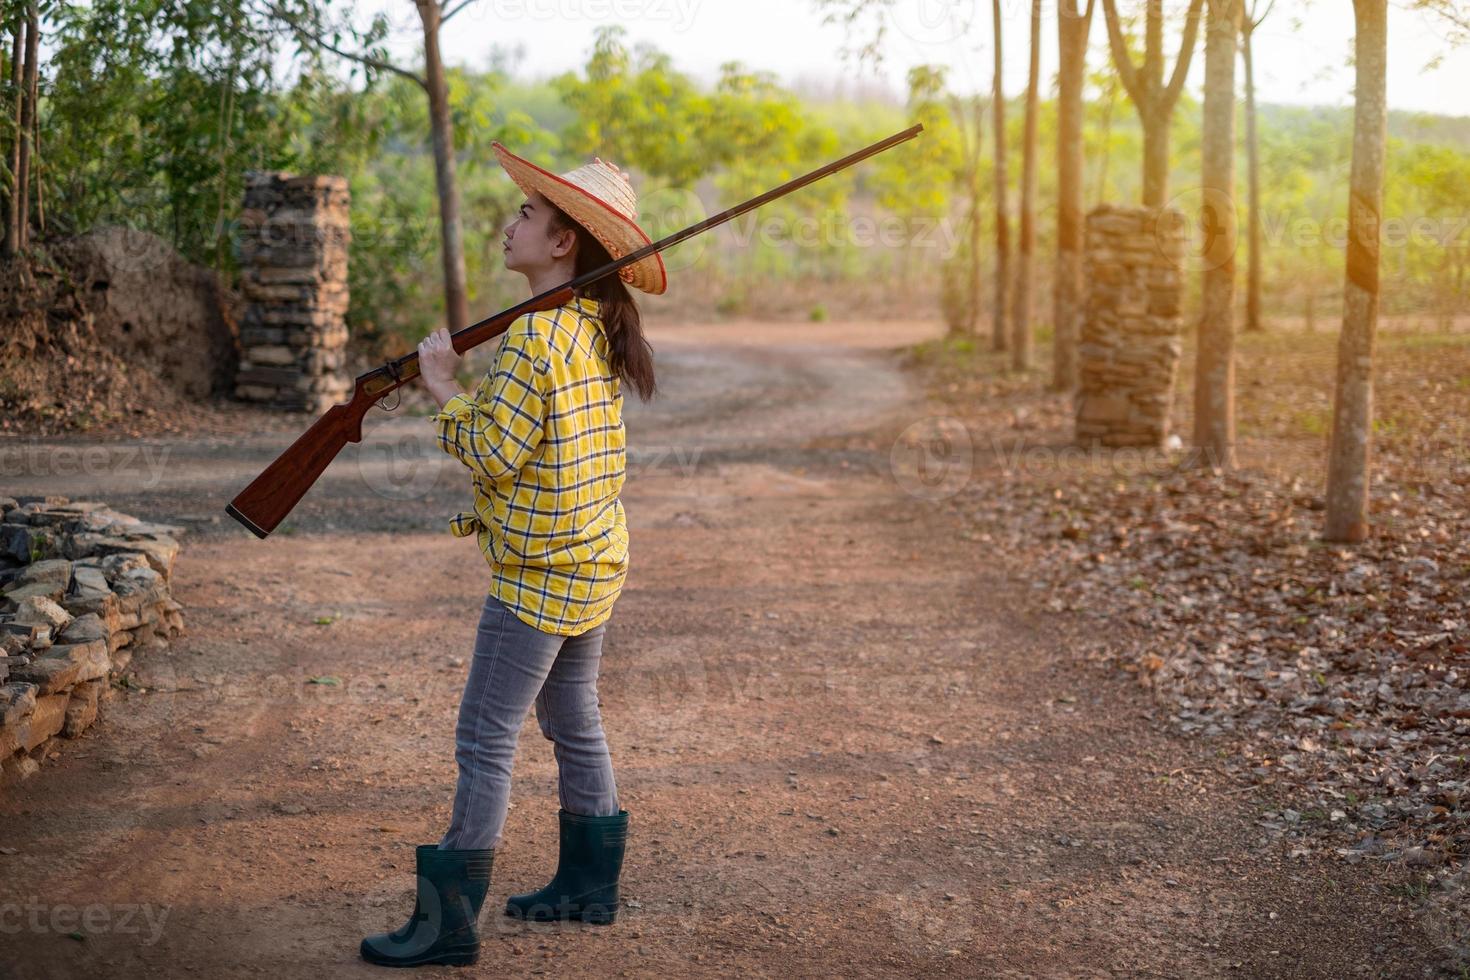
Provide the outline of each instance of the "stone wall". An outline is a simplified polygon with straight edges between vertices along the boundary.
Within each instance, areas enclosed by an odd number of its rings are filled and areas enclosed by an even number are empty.
[[[247,177],[241,226],[241,290],[247,305],[240,327],[241,360],[235,388],[236,397],[282,409],[318,413],[345,399],[352,382],[344,373],[347,333],[344,317],[348,307],[349,194],[345,178],[333,176],[293,177],[277,172],[249,172]]]
[[[164,645],[183,630],[181,607],[168,590],[181,528],[147,523],[94,502],[72,502],[60,496],[0,498],[0,691],[0,774],[7,778],[24,778],[36,771],[56,736],[76,738],[97,719],[99,704],[110,698],[112,681],[128,666],[136,649]]]
[[[1075,397],[1077,442],[1086,446],[1163,446],[1168,434],[1169,416],[1180,353],[1181,297],[1186,235],[1184,215],[1176,210],[1101,205],[1087,214],[1084,265],[1087,290],[1084,319],[1079,340],[1079,389]]]

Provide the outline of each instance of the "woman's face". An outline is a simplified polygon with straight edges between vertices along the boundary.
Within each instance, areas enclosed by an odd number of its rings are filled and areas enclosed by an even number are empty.
[[[575,242],[575,233],[569,228],[551,234],[549,224],[552,212],[550,203],[539,193],[533,193],[522,204],[513,220],[506,226],[503,251],[506,268],[528,275],[551,268],[570,255]]]

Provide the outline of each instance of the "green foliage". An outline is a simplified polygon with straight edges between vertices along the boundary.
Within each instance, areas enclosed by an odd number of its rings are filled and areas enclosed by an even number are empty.
[[[926,127],[922,138],[746,216],[703,242],[673,274],[697,279],[725,315],[748,312],[758,300],[755,283],[819,279],[845,283],[888,280],[937,298],[952,325],[969,320],[969,221],[980,223],[983,261],[992,251],[991,168],[990,112],[977,146],[975,102],[956,97],[942,68],[922,65],[909,71],[906,105],[799,94],[732,60],[709,85],[679,70],[670,54],[645,45],[630,46],[621,27],[601,29],[581,69],[538,83],[515,79],[499,54],[483,69],[447,70],[472,317],[484,316],[524,296],[524,281],[503,269],[498,241],[521,195],[494,163],[493,140],[560,170],[600,156],[634,171],[649,233],[660,236],[917,120]],[[401,351],[443,321],[439,212],[424,90],[400,74],[356,68],[344,81],[341,60],[322,55],[253,5],[187,0],[97,0],[46,7],[38,160],[48,232],[66,234],[118,222],[163,236],[188,259],[235,274],[235,233],[247,170],[344,174],[352,193],[349,325],[358,341]],[[1348,110],[1261,106],[1260,129],[1267,310],[1298,312],[1310,298],[1320,322],[1331,323],[1342,280],[1342,243],[1333,229],[1345,219],[1352,122]],[[1470,232],[1459,221],[1470,209],[1470,121],[1393,112],[1384,217],[1384,311],[1423,310],[1446,317],[1470,301]],[[1094,58],[1084,119],[1086,203],[1137,200],[1142,146],[1136,115],[1107,63]],[[1171,192],[1183,202],[1198,181],[1199,109],[1186,92],[1173,118]],[[1037,255],[1050,256],[1053,238],[1055,102],[1043,100]],[[1007,117],[1012,195],[1019,187],[1022,114],[1014,92]],[[323,26],[330,0],[282,0],[300,23]],[[921,227],[944,227],[958,252],[927,251],[910,244]],[[339,43],[379,51],[386,33],[386,19]],[[1246,175],[1242,151],[1238,173],[1243,218]],[[826,317],[826,305],[807,303],[813,321]],[[876,5],[830,3],[833,11]]]
[[[923,136],[877,159],[874,168],[879,204],[899,214],[937,218],[948,214],[954,193],[964,185],[964,162],[961,138],[945,96],[945,68],[921,64],[909,70],[908,76],[910,117],[926,127]]]

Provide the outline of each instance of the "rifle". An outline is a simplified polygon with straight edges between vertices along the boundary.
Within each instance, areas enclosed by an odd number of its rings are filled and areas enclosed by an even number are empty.
[[[416,350],[357,377],[349,402],[332,406],[226,506],[226,512],[262,540],[281,523],[346,445],[362,441],[362,420],[372,405],[420,375]],[[608,263],[452,334],[452,348],[461,354],[502,334],[519,316],[563,306],[574,298],[574,291],[618,270],[798,189],[915,137],[924,128],[918,124],[884,139]]]

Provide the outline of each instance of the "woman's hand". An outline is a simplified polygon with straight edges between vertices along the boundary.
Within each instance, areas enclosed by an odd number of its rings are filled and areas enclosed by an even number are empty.
[[[453,350],[449,331],[442,327],[425,337],[418,346],[418,352],[420,373],[425,383],[432,387],[436,382],[453,382],[460,366],[461,356]]]
[[[441,407],[453,396],[461,393],[456,380],[462,357],[453,349],[449,331],[445,328],[439,328],[424,338],[418,346],[420,378]]]

